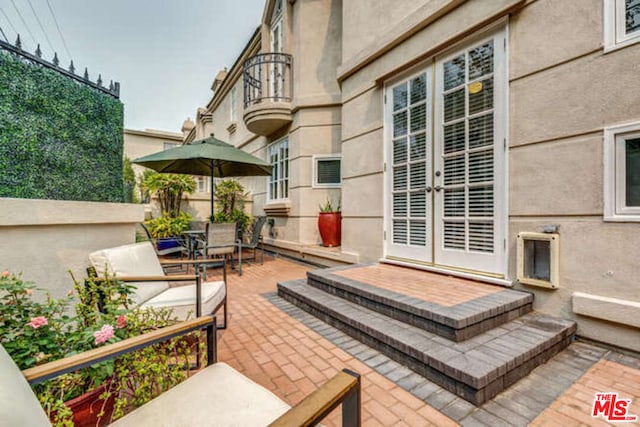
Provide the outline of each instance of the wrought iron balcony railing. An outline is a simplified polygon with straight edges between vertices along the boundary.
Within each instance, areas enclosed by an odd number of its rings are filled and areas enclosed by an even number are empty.
[[[291,102],[292,96],[292,55],[281,53],[261,53],[250,58],[245,61],[243,69],[244,91],[244,108],[265,102]]]

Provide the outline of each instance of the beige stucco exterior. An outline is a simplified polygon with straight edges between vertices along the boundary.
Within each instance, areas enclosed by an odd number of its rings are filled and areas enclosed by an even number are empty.
[[[321,244],[317,226],[318,206],[330,197],[337,201],[341,189],[313,188],[313,155],[341,154],[341,110],[340,106],[341,92],[336,76],[341,57],[341,1],[311,1],[283,2],[283,52],[292,55],[293,95],[291,101],[269,101],[246,107],[243,102],[243,63],[257,54],[271,52],[271,26],[274,1],[268,0],[265,5],[263,22],[234,64],[219,83],[214,83],[215,90],[211,100],[199,116],[211,121],[207,126],[200,126],[197,116],[195,128],[184,139],[190,141],[206,137],[213,133],[215,137],[242,149],[260,158],[267,159],[269,144],[288,138],[289,156],[289,193],[287,199],[268,201],[267,177],[253,177],[240,179],[253,198],[252,215],[268,215],[273,218],[273,226],[265,227],[265,242],[276,249],[298,253]],[[265,135],[253,134],[246,125],[258,114],[264,120],[281,117],[284,111],[289,123]],[[232,116],[232,91],[235,91],[235,106],[236,116]]]
[[[34,282],[36,286],[49,292],[53,298],[62,298],[74,287],[69,271],[81,282],[86,276],[86,268],[90,265],[88,255],[93,251],[116,246],[135,243],[135,225],[144,219],[143,205],[131,204],[65,201],[2,198],[0,213],[0,269],[16,273],[22,272],[25,280]]]
[[[265,159],[267,145],[288,133],[290,156],[290,192],[288,200],[277,207],[290,209],[287,216],[269,209],[264,180],[255,179],[248,185],[254,194],[254,214],[266,213],[275,219],[267,242],[288,253],[307,254],[302,248],[317,244],[316,207],[328,194],[341,193],[343,213],[342,248],[331,256],[350,262],[369,262],[385,258],[385,135],[385,84],[416,69],[434,69],[440,56],[472,44],[474,38],[491,28],[505,32],[505,85],[496,96],[504,97],[504,148],[504,168],[500,171],[504,185],[504,251],[503,270],[490,276],[491,281],[534,292],[536,310],[577,320],[581,336],[640,351],[640,329],[627,316],[640,316],[640,284],[637,263],[640,224],[636,222],[610,222],[603,219],[605,163],[603,139],[605,127],[640,121],[640,90],[636,82],[640,71],[640,42],[605,51],[605,4],[602,0],[452,0],[394,1],[334,0],[285,2],[285,52],[293,54],[294,67],[290,125],[267,137],[250,134],[242,120],[243,105],[237,106],[239,117],[231,127],[227,103],[231,85],[241,99],[243,84],[240,68],[245,59],[270,48],[269,20],[274,1],[268,0],[262,25],[208,105],[215,135]],[[559,290],[549,290],[516,283],[516,237],[519,232],[540,232],[548,225],[559,226]],[[312,157],[324,153],[342,154],[342,187],[334,191],[312,188]],[[622,315],[611,315],[618,303]],[[483,278],[481,272],[466,272],[474,277]]]

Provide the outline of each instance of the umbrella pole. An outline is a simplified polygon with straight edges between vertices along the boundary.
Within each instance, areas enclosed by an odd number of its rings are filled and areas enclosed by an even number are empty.
[[[214,163],[212,159],[210,162],[211,179],[210,186],[211,195],[210,206],[210,222],[213,223],[214,221],[214,194],[215,190],[214,177]]]

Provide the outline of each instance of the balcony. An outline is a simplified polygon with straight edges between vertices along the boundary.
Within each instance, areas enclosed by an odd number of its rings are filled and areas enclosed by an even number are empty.
[[[256,134],[267,136],[292,122],[291,111],[292,89],[292,56],[284,53],[262,53],[254,56],[245,61],[243,69],[244,91],[244,120],[247,127],[250,131]]]

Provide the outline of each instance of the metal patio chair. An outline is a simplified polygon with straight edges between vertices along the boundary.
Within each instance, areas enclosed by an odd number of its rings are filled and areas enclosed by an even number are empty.
[[[239,275],[242,275],[242,250],[241,241],[237,238],[236,223],[208,223],[206,231],[206,241],[201,241],[196,255],[201,255],[207,258],[212,258],[221,257],[227,259],[231,262],[231,267],[234,268],[233,263],[234,262],[233,255],[237,248],[239,255],[237,261],[237,270]],[[205,268],[206,275],[206,264],[202,264]]]
[[[259,216],[254,218],[251,228],[248,238],[249,237],[248,241],[242,241],[241,246],[242,250],[251,249],[253,254],[252,258],[243,257],[245,262],[249,260],[256,261],[258,247],[260,247],[261,253],[260,263],[263,264],[264,258],[264,242],[263,238],[261,234],[263,228],[266,222],[267,218],[266,216]]]

